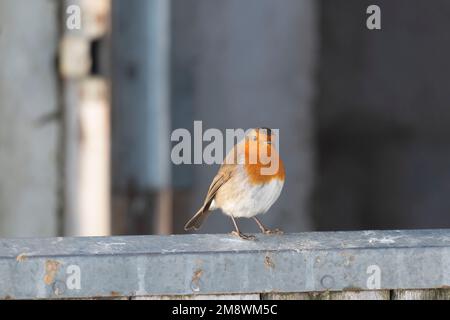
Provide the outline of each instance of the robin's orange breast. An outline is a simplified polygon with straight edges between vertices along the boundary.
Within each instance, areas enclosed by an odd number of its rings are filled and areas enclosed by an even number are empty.
[[[248,143],[246,143],[245,148],[245,164],[244,164],[247,175],[248,173],[249,182],[253,184],[262,184],[270,182],[274,179],[285,180],[285,172],[284,165],[275,148],[271,145],[266,145],[262,146],[258,144],[258,148],[250,148]],[[249,161],[253,152],[258,152],[254,159],[258,160],[254,164]],[[259,148],[266,148],[265,153],[261,153]],[[266,161],[261,160],[262,155]]]

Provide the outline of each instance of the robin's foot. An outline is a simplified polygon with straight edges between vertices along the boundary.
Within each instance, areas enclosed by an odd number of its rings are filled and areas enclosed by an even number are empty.
[[[233,231],[230,233],[234,236],[236,236],[244,240],[255,240],[256,238],[255,236],[251,235],[247,235],[240,232],[234,231]]]
[[[283,231],[279,229],[265,229],[261,231],[263,232],[262,233],[266,234],[267,235],[282,235],[283,233]]]
[[[284,233],[282,231],[278,229],[274,229],[274,230],[269,229],[265,226],[255,217],[253,217],[254,220],[257,224],[262,233],[268,235],[280,235]]]

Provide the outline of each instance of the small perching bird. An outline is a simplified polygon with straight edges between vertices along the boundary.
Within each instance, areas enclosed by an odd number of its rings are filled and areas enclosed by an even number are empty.
[[[243,140],[235,145],[225,158],[217,174],[210,185],[206,198],[201,208],[185,225],[184,230],[199,229],[202,224],[212,210],[220,209],[233,220],[232,221],[236,230],[231,233],[247,240],[254,240],[254,236],[242,234],[238,227],[235,218],[253,218],[262,232],[266,234],[276,234],[283,233],[277,229],[273,230],[267,229],[255,216],[259,214],[266,213],[278,198],[282,190],[285,178],[284,166],[273,143],[274,134],[272,130],[267,128],[259,128],[250,130]]]

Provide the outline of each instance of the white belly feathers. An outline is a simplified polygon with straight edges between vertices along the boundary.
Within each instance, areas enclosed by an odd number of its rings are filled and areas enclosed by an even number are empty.
[[[225,214],[230,215],[237,218],[242,217],[250,218],[258,214],[267,212],[278,198],[285,182],[278,179],[274,179],[269,182],[261,185],[254,185],[247,182],[240,185],[235,192],[236,196],[234,201],[228,201],[220,207]]]

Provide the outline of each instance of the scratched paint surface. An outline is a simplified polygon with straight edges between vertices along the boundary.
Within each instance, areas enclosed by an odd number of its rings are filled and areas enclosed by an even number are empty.
[[[257,241],[244,241],[228,235],[194,235],[72,238],[0,239],[0,297],[35,298],[123,297],[128,296],[234,294],[313,292],[360,290],[443,288],[450,286],[450,230],[410,230],[400,231],[321,232],[269,236],[257,235]]]

